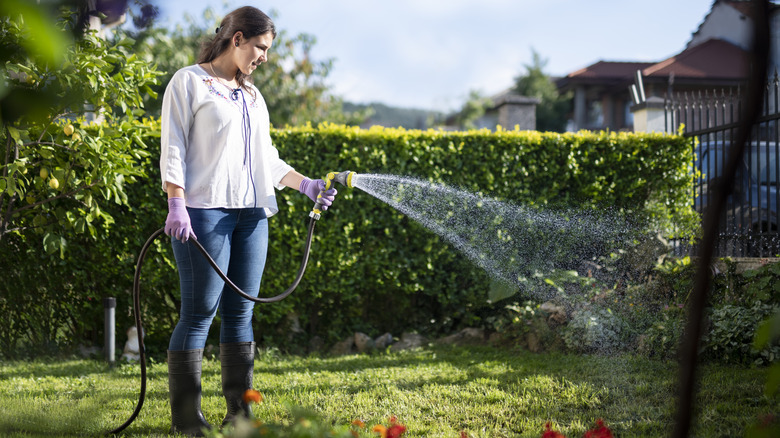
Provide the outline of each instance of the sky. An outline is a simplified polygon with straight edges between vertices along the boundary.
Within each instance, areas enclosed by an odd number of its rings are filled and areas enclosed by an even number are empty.
[[[202,11],[211,6],[220,18],[232,9],[249,4],[273,16],[277,29],[292,35],[307,33],[317,38],[311,56],[317,60],[333,59],[334,65],[326,81],[333,94],[353,103],[378,102],[397,107],[447,111],[458,110],[473,90],[489,97],[510,88],[531,63],[534,50],[546,63],[542,71],[551,76],[564,76],[601,60],[659,62],[681,52],[709,11],[714,0],[442,0],[266,0],[247,2],[231,0],[168,0],[157,2],[161,25],[175,25],[187,13],[202,22]]]

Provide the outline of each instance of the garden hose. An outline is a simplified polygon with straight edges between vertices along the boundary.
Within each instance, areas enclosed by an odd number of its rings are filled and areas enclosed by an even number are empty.
[[[131,416],[120,426],[108,432],[108,434],[118,434],[130,425],[136,418],[142,409],[145,398],[147,377],[145,348],[143,339],[144,335],[141,317],[140,300],[140,271],[147,253],[154,240],[164,234],[164,227],[153,233],[144,244],[138,258],[134,275],[133,294],[133,308],[136,326],[138,330],[139,354],[139,360],[141,368],[141,384],[138,402]],[[290,295],[298,286],[304,274],[308,262],[315,225],[320,216],[322,205],[318,198],[310,215],[308,229],[303,256],[296,277],[290,287],[282,293],[272,297],[253,297],[242,290],[230,280],[204,248],[195,238],[190,239],[225,283],[243,298],[258,303],[270,303],[279,301]],[[337,174],[330,172],[326,178],[326,190],[332,186],[332,182],[336,181],[348,187],[352,187],[352,178],[354,172],[347,171]]]

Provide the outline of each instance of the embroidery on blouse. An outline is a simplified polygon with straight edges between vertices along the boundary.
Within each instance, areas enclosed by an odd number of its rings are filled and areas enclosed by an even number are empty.
[[[210,77],[205,77],[207,78],[203,78],[203,82],[208,87],[209,93],[220,97],[229,102],[241,107],[243,106],[243,103],[231,98],[230,96],[224,93],[217,89],[214,85],[214,79]],[[252,100],[245,103],[251,108],[258,108],[257,99],[253,98]]]

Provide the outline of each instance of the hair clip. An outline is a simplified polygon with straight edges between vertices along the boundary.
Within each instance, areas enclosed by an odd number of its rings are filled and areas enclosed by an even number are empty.
[[[220,28],[222,27],[217,27],[215,31],[215,33],[219,34],[218,33],[220,32]]]

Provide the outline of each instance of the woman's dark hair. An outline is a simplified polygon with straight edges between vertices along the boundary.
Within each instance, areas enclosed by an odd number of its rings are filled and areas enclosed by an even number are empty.
[[[275,39],[276,35],[276,30],[273,22],[270,17],[257,8],[248,6],[236,9],[225,16],[216,31],[216,35],[203,43],[198,59],[198,64],[208,63],[212,61],[229,48],[233,41],[232,39],[236,32],[242,32],[244,38],[250,38],[270,32]],[[246,79],[250,76],[242,73],[239,68],[235,77],[240,87],[244,88]]]

